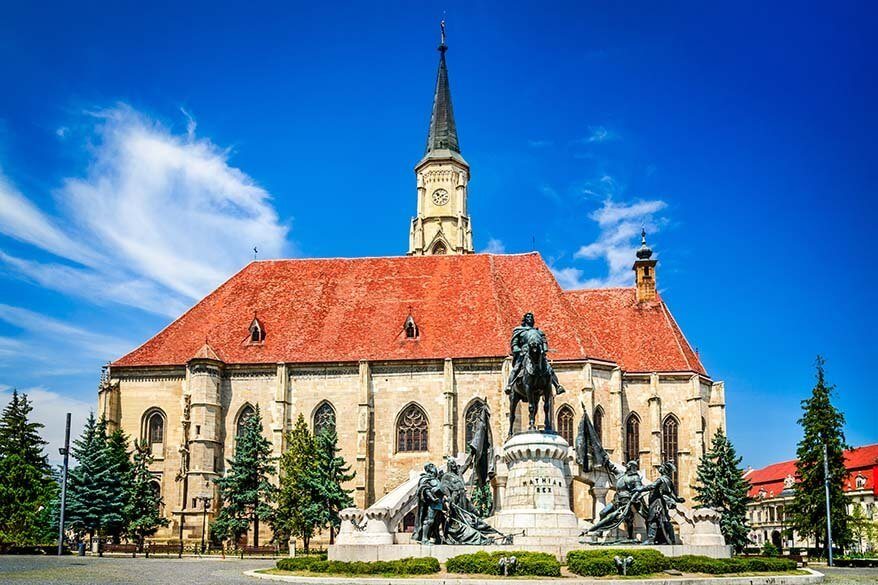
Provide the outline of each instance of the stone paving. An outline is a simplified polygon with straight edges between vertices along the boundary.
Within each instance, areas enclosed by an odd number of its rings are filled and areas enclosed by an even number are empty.
[[[185,559],[97,557],[0,556],[0,582],[4,585],[22,584],[33,585],[115,585],[119,584],[146,585],[256,585],[267,582],[246,576],[242,573],[246,570],[274,567],[274,560],[209,559],[183,558]],[[851,569],[815,567],[827,575],[826,583],[832,585],[878,585],[878,569],[860,568]]]
[[[21,556],[0,556],[0,584],[59,585],[63,584],[80,585],[128,584],[137,585],[226,585],[257,585],[263,581],[242,574],[246,570],[274,567],[274,560],[209,559],[187,558],[180,559],[150,558]]]

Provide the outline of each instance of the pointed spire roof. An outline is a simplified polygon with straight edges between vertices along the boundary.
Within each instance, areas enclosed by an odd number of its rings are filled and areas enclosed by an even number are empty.
[[[449,157],[462,160],[454,116],[445,55],[448,47],[445,42],[445,24],[444,19],[441,23],[441,41],[439,46],[440,58],[434,95],[433,105],[425,153],[425,158]]]
[[[200,348],[189,360],[209,360],[219,362],[223,362],[223,361],[218,354],[210,344],[206,338],[204,344]]]

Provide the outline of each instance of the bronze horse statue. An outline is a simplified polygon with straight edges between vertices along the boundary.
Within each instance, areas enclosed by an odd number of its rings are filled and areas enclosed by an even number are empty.
[[[528,431],[536,431],[535,419],[538,405],[541,397],[543,401],[545,432],[554,432],[552,422],[554,395],[553,386],[555,382],[553,374],[546,357],[546,349],[544,337],[538,329],[534,328],[523,331],[522,338],[525,351],[521,355],[522,362],[519,374],[512,383],[510,395],[509,437],[512,436],[518,403],[523,401],[528,404]]]

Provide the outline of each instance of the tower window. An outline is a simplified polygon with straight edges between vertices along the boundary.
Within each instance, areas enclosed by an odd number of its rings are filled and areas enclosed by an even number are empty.
[[[406,320],[404,326],[405,335],[407,339],[417,339],[419,336],[419,331],[417,326],[412,316],[410,314]]]
[[[647,267],[644,267],[643,275],[645,279],[649,279],[650,277],[650,267],[646,266]]]
[[[447,254],[447,249],[446,245],[442,242],[438,242],[433,246],[432,251],[432,255],[443,255]]]

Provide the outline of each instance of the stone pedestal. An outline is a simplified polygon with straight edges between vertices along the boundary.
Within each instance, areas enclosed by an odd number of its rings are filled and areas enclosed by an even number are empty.
[[[558,435],[535,432],[517,434],[505,443],[503,458],[508,471],[504,493],[499,512],[488,521],[501,532],[514,535],[515,544],[556,544],[561,539],[576,538],[580,532],[577,519],[571,508],[570,492],[572,477],[570,466],[570,448],[566,441]]]

